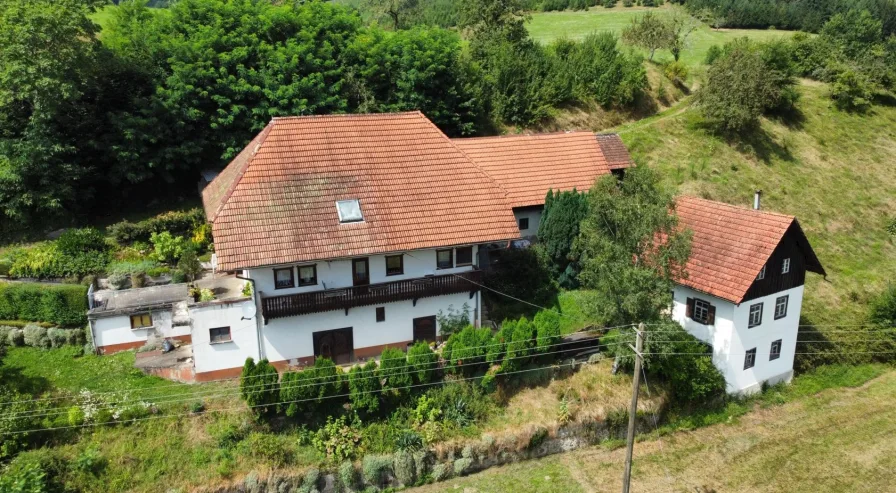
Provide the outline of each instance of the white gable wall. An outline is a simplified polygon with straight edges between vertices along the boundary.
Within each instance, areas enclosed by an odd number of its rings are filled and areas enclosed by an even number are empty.
[[[763,382],[772,384],[791,380],[803,291],[803,286],[797,287],[737,305],[728,301],[705,294],[683,286],[675,286],[672,317],[691,334],[713,347],[713,360],[726,379],[728,393],[750,393],[760,390]],[[711,326],[701,324],[686,317],[686,298],[699,298],[709,302],[716,307],[715,324]],[[757,303],[763,303],[762,324],[749,329],[748,324],[750,306]],[[789,305],[786,317],[774,321],[774,308],[777,297],[789,295]],[[782,339],[781,357],[773,361],[769,360],[771,342]],[[744,371],[745,352],[756,347],[756,359],[754,367]]]
[[[259,359],[256,318],[242,320],[245,305],[253,305],[255,301],[249,300],[236,303],[214,303],[191,307],[190,312],[192,320],[192,343],[195,371],[199,373],[241,367],[247,358]],[[218,327],[230,327],[231,342],[211,343],[209,329]]]

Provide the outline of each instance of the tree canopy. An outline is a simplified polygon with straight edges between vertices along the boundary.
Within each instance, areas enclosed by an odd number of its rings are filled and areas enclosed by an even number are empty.
[[[627,171],[625,179],[619,183],[613,175],[601,177],[588,193],[588,213],[581,225],[581,232],[574,245],[573,253],[582,267],[579,277],[583,287],[590,290],[584,299],[586,308],[606,324],[615,325],[654,321],[659,319],[662,311],[668,308],[675,278],[684,276],[684,267],[690,252],[690,233],[679,228],[674,210],[673,193],[661,186],[657,173],[646,167],[636,167]]]

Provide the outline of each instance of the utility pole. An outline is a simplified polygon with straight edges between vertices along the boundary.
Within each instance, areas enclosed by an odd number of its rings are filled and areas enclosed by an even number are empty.
[[[645,330],[645,326],[642,322],[636,330],[637,336],[636,343],[636,347],[632,348],[635,353],[635,360],[633,384],[632,399],[629,414],[629,419],[627,435],[627,447],[623,480],[622,493],[629,493],[630,487],[632,460],[635,430],[636,417],[642,361],[643,342]]]

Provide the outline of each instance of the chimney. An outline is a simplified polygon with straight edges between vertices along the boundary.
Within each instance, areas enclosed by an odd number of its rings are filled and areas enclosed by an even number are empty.
[[[762,192],[761,190],[756,190],[754,196],[753,208],[756,210],[760,209],[761,196]]]

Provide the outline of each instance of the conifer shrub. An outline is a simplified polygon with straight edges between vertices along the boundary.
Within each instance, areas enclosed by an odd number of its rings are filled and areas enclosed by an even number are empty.
[[[407,362],[413,372],[414,383],[419,384],[426,384],[431,383],[437,380],[439,368],[438,363],[438,356],[426,342],[418,342],[409,349],[407,355]]]
[[[551,353],[556,350],[557,345],[561,342],[560,321],[560,314],[553,310],[542,310],[536,314],[533,320],[537,332],[536,349],[536,353]]]
[[[379,371],[379,375],[382,383],[382,394],[395,402],[403,400],[406,396],[410,394],[410,388],[413,384],[413,376],[404,352],[396,348],[385,348],[381,354]]]
[[[472,376],[485,367],[488,347],[492,339],[491,329],[485,328],[476,328],[469,326],[449,338],[443,349],[443,357],[447,362],[447,369],[453,372]]]
[[[279,375],[276,370],[266,359],[262,359],[256,364],[251,356],[245,362],[240,379],[240,395],[250,408],[259,415],[276,411],[274,405],[278,402],[280,391]]]
[[[348,375],[348,380],[350,399],[353,410],[362,414],[371,415],[375,414],[380,408],[380,383],[378,377],[378,367],[375,361],[372,360],[363,365],[358,365],[352,368]]]

